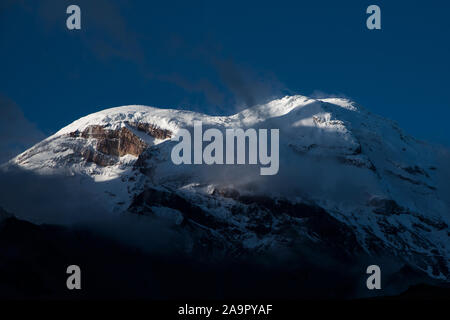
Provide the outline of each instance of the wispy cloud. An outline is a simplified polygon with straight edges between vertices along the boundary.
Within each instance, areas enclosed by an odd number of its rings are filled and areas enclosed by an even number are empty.
[[[232,93],[236,110],[235,111],[258,104],[263,103],[280,95],[284,88],[284,86],[272,73],[256,74],[246,67],[240,66],[231,58],[221,58],[213,57],[212,60],[213,65],[218,73],[222,84]]]
[[[319,99],[330,98],[342,98],[351,99],[350,97],[342,93],[330,93],[320,90],[314,90],[309,96],[313,98]]]
[[[221,109],[223,113],[232,113],[240,111],[245,108],[253,106],[281,96],[287,90],[284,84],[282,84],[274,74],[270,72],[263,72],[255,73],[250,67],[237,63],[235,59],[225,53],[220,49],[220,45],[211,40],[196,46],[185,43],[182,39],[177,38],[176,45],[177,51],[182,52],[186,52],[183,58],[195,64],[199,64],[213,76],[209,78],[207,77],[194,78],[190,75],[183,74],[179,72],[174,72],[169,75],[161,75],[157,77],[161,80],[172,83],[190,93],[199,93],[204,95],[207,104],[206,111],[213,112]],[[228,112],[224,112],[224,106],[229,106],[226,108]]]
[[[196,40],[186,39],[181,31],[168,32],[167,36],[158,38],[158,43],[152,46],[151,53],[143,41],[152,41],[151,33],[146,34],[141,30],[135,30],[135,24],[126,17],[122,10],[125,8],[125,2],[113,2],[105,0],[79,0],[75,3],[81,8],[82,23],[80,31],[72,32],[71,36],[78,37],[87,51],[100,61],[107,63],[116,58],[124,60],[136,65],[140,77],[144,77],[148,80],[172,84],[188,93],[182,100],[192,107],[210,113],[233,113],[279,96],[286,90],[284,86],[272,72],[254,72],[250,66],[239,62],[225,50],[219,40],[207,35],[207,31]],[[46,32],[70,32],[65,28],[66,8],[74,2],[67,0],[56,1],[46,0],[36,2],[28,0],[13,2],[38,17],[40,23],[44,23]],[[197,66],[197,68],[176,68],[177,65]]]
[[[45,137],[44,133],[39,130],[34,124],[27,120],[19,106],[13,101],[0,93],[0,163],[6,162],[15,156],[41,140]]]

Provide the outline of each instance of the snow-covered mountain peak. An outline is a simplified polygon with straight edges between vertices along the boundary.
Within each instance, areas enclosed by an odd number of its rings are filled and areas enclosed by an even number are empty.
[[[8,165],[43,174],[60,174],[80,178],[99,198],[102,203],[109,203],[113,210],[160,216],[176,216],[177,225],[184,219],[194,220],[233,242],[260,249],[277,246],[288,238],[277,229],[282,222],[298,226],[298,236],[314,239],[322,230],[305,231],[303,223],[312,217],[297,216],[305,205],[319,207],[327,214],[333,226],[345,226],[357,239],[357,246],[370,253],[387,250],[434,277],[449,279],[450,258],[449,203],[440,184],[443,171],[436,158],[436,149],[405,134],[394,122],[375,115],[345,98],[314,99],[303,96],[289,96],[256,106],[230,116],[214,116],[188,111],[140,106],[125,106],[103,110],[79,119],[10,161]],[[175,142],[170,140],[182,128],[191,128],[194,121],[202,121],[204,125],[222,130],[229,128],[279,128],[280,156],[280,169],[278,175],[271,177],[261,177],[253,165],[176,165],[171,162],[170,153]],[[256,217],[269,214],[271,223],[266,234],[252,230]],[[216,227],[226,225],[223,230]]]
[[[119,129],[124,126],[126,122],[137,123],[154,123],[158,122],[168,127],[171,127],[167,122],[176,111],[177,110],[166,110],[147,106],[135,105],[128,106],[124,106],[111,108],[100,111],[81,118],[58,131],[55,136],[68,134],[77,131],[82,131],[89,126],[97,125],[109,127],[111,129]]]

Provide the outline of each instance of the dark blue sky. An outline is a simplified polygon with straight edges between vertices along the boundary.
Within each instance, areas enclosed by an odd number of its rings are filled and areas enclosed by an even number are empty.
[[[0,93],[21,108],[26,118],[47,135],[82,116],[109,107],[130,104],[140,104],[164,107],[176,107],[216,114],[231,114],[249,105],[286,94],[325,95],[331,94],[350,97],[375,113],[393,119],[410,134],[426,140],[450,145],[449,123],[450,113],[450,40],[450,4],[446,1],[281,1],[130,1],[83,0],[59,1],[22,1],[0,0]],[[82,30],[69,32],[66,27],[66,6],[78,3],[82,12]],[[371,4],[380,5],[382,13],[382,31],[369,31],[366,27],[366,7]]]

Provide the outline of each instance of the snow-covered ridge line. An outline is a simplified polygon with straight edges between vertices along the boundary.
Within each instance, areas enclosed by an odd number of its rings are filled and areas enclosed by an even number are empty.
[[[133,105],[103,110],[75,121],[10,161],[9,165],[43,174],[63,173],[82,180],[82,185],[91,188],[101,203],[106,203],[116,212],[127,212],[136,197],[152,196],[151,190],[165,190],[157,205],[150,201],[152,211],[135,204],[138,212],[175,214],[179,218],[193,217],[191,212],[183,212],[184,205],[194,204],[208,214],[212,226],[216,225],[214,221],[225,220],[244,230],[243,242],[253,239],[256,248],[273,246],[274,238],[284,242],[288,236],[269,232],[267,236],[257,234],[246,227],[248,217],[244,212],[234,217],[233,206],[242,207],[245,212],[247,203],[246,196],[255,197],[257,207],[258,194],[286,199],[287,203],[278,210],[290,209],[298,201],[322,208],[329,215],[355,232],[359,245],[370,252],[375,248],[384,249],[402,257],[410,264],[436,278],[449,279],[450,260],[449,199],[442,184],[445,171],[438,160],[435,148],[404,133],[395,122],[373,114],[350,100],[341,98],[314,99],[303,96],[289,96],[264,104],[255,106],[230,116],[213,116],[189,111]],[[252,165],[231,166],[176,165],[169,159],[175,142],[169,138],[183,128],[191,130],[195,121],[201,121],[206,128],[214,127],[220,130],[231,128],[279,129],[279,173],[273,176],[262,178]],[[165,197],[183,204],[175,207]],[[267,208],[256,213],[265,215]],[[204,190],[226,190],[211,193]],[[218,233],[227,231],[213,230]]]
[[[295,108],[320,101],[332,103],[335,103],[343,108],[356,111],[356,108],[351,106],[351,102],[346,99],[335,98],[325,99],[314,99],[299,95],[296,95],[274,100],[266,104],[258,105],[244,110],[236,114],[228,116],[213,116],[201,113],[186,110],[159,108],[141,105],[132,105],[122,106],[105,109],[81,118],[77,120],[55,133],[55,135],[61,135],[70,133],[77,130],[82,131],[88,126],[93,124],[100,125],[107,125],[112,129],[120,128],[125,121],[134,122],[143,122],[156,124],[163,128],[172,129],[174,132],[179,126],[186,125],[192,125],[193,120],[200,120],[207,124],[213,124],[229,126],[239,125],[241,122],[248,126],[270,118],[283,116],[290,112]]]

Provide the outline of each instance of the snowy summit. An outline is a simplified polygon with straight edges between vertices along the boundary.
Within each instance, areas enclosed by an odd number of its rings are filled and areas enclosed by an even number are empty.
[[[174,228],[190,228],[193,241],[188,250],[195,250],[199,239],[207,237],[211,245],[229,253],[262,252],[308,244],[325,248],[338,247],[345,255],[387,255],[435,279],[450,281],[450,226],[448,186],[439,157],[439,150],[406,134],[393,122],[373,114],[350,100],[340,98],[314,99],[303,96],[288,96],[238,112],[231,116],[213,116],[187,111],[140,106],[127,106],[108,109],[81,118],[9,161],[4,169],[15,167],[45,175],[61,175],[79,180],[115,212],[157,217],[172,222]],[[273,176],[259,176],[258,166],[248,164],[227,166],[211,165],[175,165],[169,158],[175,142],[171,140],[182,129],[192,130],[194,121],[201,121],[205,127],[223,130],[230,128],[279,129],[279,173]]]

